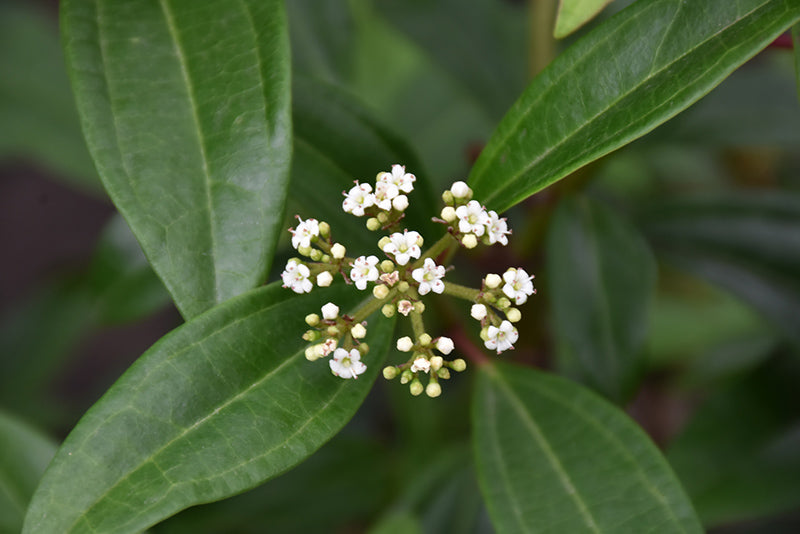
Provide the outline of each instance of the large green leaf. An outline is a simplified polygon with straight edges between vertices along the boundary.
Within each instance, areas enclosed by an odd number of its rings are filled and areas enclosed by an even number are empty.
[[[585,383],[615,401],[623,401],[632,394],[642,367],[640,356],[648,325],[648,314],[656,279],[655,261],[647,243],[631,225],[603,205],[587,198],[569,198],[561,204],[554,215],[547,240],[546,282],[553,311],[558,354],[557,366],[564,373]]]
[[[779,328],[787,338],[800,345],[800,281],[797,276],[800,265],[800,196],[784,192],[741,192],[722,195],[681,198],[649,206],[643,219],[645,230],[652,241],[657,253],[676,266],[720,286],[736,295],[752,306]]]
[[[383,319],[370,327],[368,371],[357,380],[342,380],[332,376],[325,361],[310,364],[303,355],[304,315],[333,300],[347,310],[361,296],[349,286],[342,285],[300,297],[276,283],[225,302],[164,337],[139,359],[83,418],[62,445],[34,497],[25,524],[25,532],[137,532],[193,504],[214,501],[251,488],[302,461],[336,433],[351,418],[370,389],[390,340],[393,322]]]
[[[704,523],[708,526],[737,521],[750,520],[796,509],[800,504],[800,412],[796,398],[797,384],[800,379],[800,365],[795,357],[775,358],[736,382],[710,394],[689,421],[684,430],[668,448],[667,457],[684,485]]]
[[[579,28],[599,13],[612,0],[560,0],[559,5],[554,33],[554,36],[559,39],[565,37]]]
[[[796,86],[798,97],[800,100],[800,24],[796,24],[796,25],[792,27],[792,32],[791,32],[794,49],[795,68]]]
[[[56,445],[30,427],[0,411],[0,534],[16,534],[20,532],[28,503],[47,465],[55,454]]]
[[[493,523],[498,532],[559,533],[650,533],[703,532],[689,502],[664,458],[640,428],[618,409],[594,394],[563,378],[507,364],[484,366],[480,371],[472,408],[474,449],[479,480]]]
[[[562,54],[534,80],[501,122],[473,168],[469,178],[476,196],[498,212],[504,210],[582,166],[646,133],[687,107],[709,91],[736,68],[800,18],[800,4],[794,0],[708,0],[701,2],[687,2],[680,0],[640,0],[605,22]]]
[[[12,1],[0,3],[0,160],[9,157],[25,157],[54,171],[57,176],[86,191],[102,194],[102,188],[81,134],[79,120],[71,94],[62,51],[58,37],[57,21],[39,4],[32,2]]]
[[[288,40],[282,2],[278,0],[230,2],[221,0],[199,3],[189,0],[138,0],[122,2],[73,0],[62,3],[62,23],[67,60],[86,139],[106,189],[134,232],[150,262],[174,298],[181,313],[188,318],[260,284],[266,278],[282,217],[291,148]]]

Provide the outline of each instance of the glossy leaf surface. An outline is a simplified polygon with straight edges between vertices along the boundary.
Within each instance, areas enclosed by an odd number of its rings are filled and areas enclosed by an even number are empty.
[[[601,204],[586,198],[570,198],[563,202],[554,214],[547,239],[546,280],[553,313],[558,353],[557,366],[560,371],[588,385],[615,401],[624,401],[632,393],[642,366],[639,357],[648,327],[648,314],[656,279],[655,261],[647,243],[629,223]]]
[[[250,488],[296,465],[333,436],[353,415],[372,385],[390,341],[392,322],[384,319],[370,326],[368,371],[357,380],[344,380],[331,376],[326,360],[311,364],[305,358],[301,334],[307,328],[302,318],[328,301],[335,301],[346,310],[361,296],[349,286],[341,286],[299,297],[276,283],[233,299],[167,335],[146,352],[86,414],[65,441],[37,491],[26,519],[25,532],[137,532],[191,505],[220,499]]]
[[[687,2],[680,0],[641,0],[605,22],[563,53],[531,83],[497,128],[473,168],[469,179],[476,195],[490,208],[503,211],[584,165],[646,133],[687,107],[709,91],[736,68],[800,18],[800,3],[792,0],[709,0],[701,2]]]
[[[560,39],[572,33],[599,13],[612,0],[559,0],[559,5],[554,33],[555,37]]]
[[[643,219],[645,230],[658,254],[676,266],[720,286],[747,302],[780,329],[788,339],[800,345],[800,283],[796,277],[800,266],[800,197],[787,193],[766,193],[746,192],[713,197],[701,196],[678,199],[659,205],[652,205]]]
[[[39,433],[20,421],[0,411],[0,534],[16,534],[20,532],[28,503],[47,465],[55,454],[56,445]]]
[[[621,411],[582,387],[559,377],[507,364],[486,365],[480,371],[472,408],[474,450],[479,481],[491,518],[498,533],[650,533],[703,532],[691,506],[666,461],[642,430]]]
[[[86,139],[105,187],[131,227],[149,259],[185,317],[191,317],[231,297],[257,286],[266,278],[282,217],[291,149],[288,41],[282,4],[279,0],[230,3],[221,0],[200,3],[184,0],[74,1],[62,3],[62,25],[67,59]]]

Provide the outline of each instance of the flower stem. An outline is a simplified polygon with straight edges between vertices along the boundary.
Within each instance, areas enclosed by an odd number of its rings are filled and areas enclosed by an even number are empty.
[[[447,233],[430,247],[423,256],[418,259],[414,264],[413,267],[417,268],[423,265],[426,258],[430,258],[434,259],[440,255],[444,251],[451,247],[456,242],[451,234]]]
[[[480,290],[457,284],[450,282],[445,282],[444,287],[444,293],[455,297],[474,302],[476,302],[481,294]]]
[[[412,327],[417,342],[425,332],[422,314],[415,311],[410,312]]]
[[[370,315],[381,308],[385,304],[390,301],[397,293],[397,288],[391,290],[387,296],[382,299],[372,298],[362,307],[358,309],[353,317],[353,321],[356,323],[363,321]]]

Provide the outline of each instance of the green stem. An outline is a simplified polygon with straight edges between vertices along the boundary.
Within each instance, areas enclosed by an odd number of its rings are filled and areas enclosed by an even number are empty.
[[[387,296],[382,299],[372,298],[362,307],[358,309],[353,317],[353,321],[356,323],[360,322],[364,320],[391,300],[397,293],[397,288],[391,290]]]
[[[531,77],[535,77],[548,65],[555,55],[555,41],[553,34],[556,2],[552,0],[530,0],[529,5],[529,72]]]
[[[415,311],[410,312],[412,327],[417,342],[425,332],[424,325],[422,318],[422,314]]]
[[[435,258],[456,243],[451,234],[447,233],[435,243],[414,263],[412,267],[417,268],[423,265],[426,258]]]
[[[477,289],[472,288],[449,282],[445,282],[444,287],[444,293],[455,297],[474,302],[478,300],[481,291]]]

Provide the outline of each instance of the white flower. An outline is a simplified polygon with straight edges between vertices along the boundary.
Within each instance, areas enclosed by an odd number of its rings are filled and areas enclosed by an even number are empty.
[[[405,336],[398,339],[396,343],[397,350],[401,352],[410,352],[413,346],[413,341],[409,336]]]
[[[430,362],[428,359],[420,357],[420,358],[415,359],[411,366],[410,370],[415,373],[421,371],[428,373],[430,369]]]
[[[457,181],[451,186],[450,191],[455,198],[463,198],[468,196],[469,192],[469,188],[465,182],[461,181]]]
[[[439,352],[445,355],[450,354],[454,349],[454,344],[451,338],[442,336],[437,341],[436,346]]]
[[[326,303],[321,309],[322,313],[324,319],[329,320],[334,320],[338,317],[339,311],[339,307],[331,302]]]
[[[513,343],[517,341],[519,336],[517,329],[508,321],[504,319],[499,328],[492,325],[488,327],[488,338],[485,342],[486,348],[496,350],[497,354],[509,349],[513,349]]]
[[[419,294],[424,295],[431,291],[440,295],[444,290],[444,284],[441,279],[445,276],[445,268],[442,266],[437,266],[435,262],[430,258],[426,258],[424,262],[423,267],[413,270],[412,276],[419,284]]]
[[[397,186],[389,182],[377,182],[374,197],[375,203],[381,210],[388,211],[392,210],[392,200],[399,195],[399,190]]]
[[[372,193],[372,187],[368,184],[359,184],[356,180],[356,184],[348,193],[343,193],[346,197],[342,205],[344,211],[360,217],[365,214],[365,208],[369,207],[375,204],[375,199]]]
[[[333,277],[331,273],[327,271],[323,271],[318,274],[316,278],[317,284],[320,287],[326,287],[330,286],[333,280]]]
[[[316,219],[310,218],[304,221],[298,217],[299,223],[296,229],[290,229],[290,231],[293,235],[291,241],[294,248],[298,250],[301,248],[306,248],[311,246],[311,241],[312,237],[319,236],[319,224]]]
[[[355,378],[366,371],[367,367],[364,363],[360,361],[361,355],[357,349],[353,349],[349,351],[338,347],[333,353],[333,357],[329,362],[330,367],[333,374],[346,379]]]
[[[294,259],[290,259],[281,275],[283,282],[283,287],[287,287],[297,293],[309,293],[313,288],[313,284],[310,279],[310,271],[308,267]]]
[[[320,347],[320,356],[327,356],[337,348],[338,343],[337,339],[333,338],[327,338],[326,341],[319,345]]]
[[[405,266],[412,257],[418,259],[421,253],[420,246],[421,237],[419,233],[415,231],[404,230],[402,234],[397,232],[389,236],[390,241],[382,249],[385,253],[393,255],[397,263]]]
[[[379,173],[377,177],[379,182],[385,182],[394,184],[399,190],[409,194],[413,189],[413,183],[416,179],[415,175],[410,173],[406,173],[404,166],[396,164],[392,166],[391,174],[386,172]]]
[[[489,220],[486,226],[486,231],[490,246],[498,242],[499,242],[505,247],[508,243],[507,235],[511,233],[507,226],[506,219],[504,218],[499,218],[496,212],[492,210],[488,212]]]
[[[484,208],[477,202],[477,201],[473,200],[465,205],[459,206],[456,210],[456,215],[459,220],[459,231],[463,233],[473,233],[479,237],[483,235],[489,220],[489,216]]]
[[[399,271],[394,271],[390,273],[385,273],[380,275],[380,280],[385,283],[388,287],[392,287],[399,282]]]
[[[362,256],[358,257],[352,265],[353,268],[350,273],[350,277],[353,281],[358,289],[362,290],[366,289],[367,282],[378,280],[379,274],[377,267],[378,257],[371,255],[368,257]]]
[[[471,312],[470,313],[473,318],[480,321],[486,317],[487,313],[487,309],[485,305],[481,304],[473,304],[471,308]]]
[[[519,269],[509,268],[503,275],[503,280],[506,282],[502,289],[503,293],[510,299],[514,300],[515,304],[519,305],[525,303],[528,297],[536,292],[532,282],[533,276],[529,276],[525,270],[520,268]]]
[[[407,316],[412,311],[414,307],[413,303],[408,300],[400,300],[397,304],[397,308],[398,312],[405,316]]]

